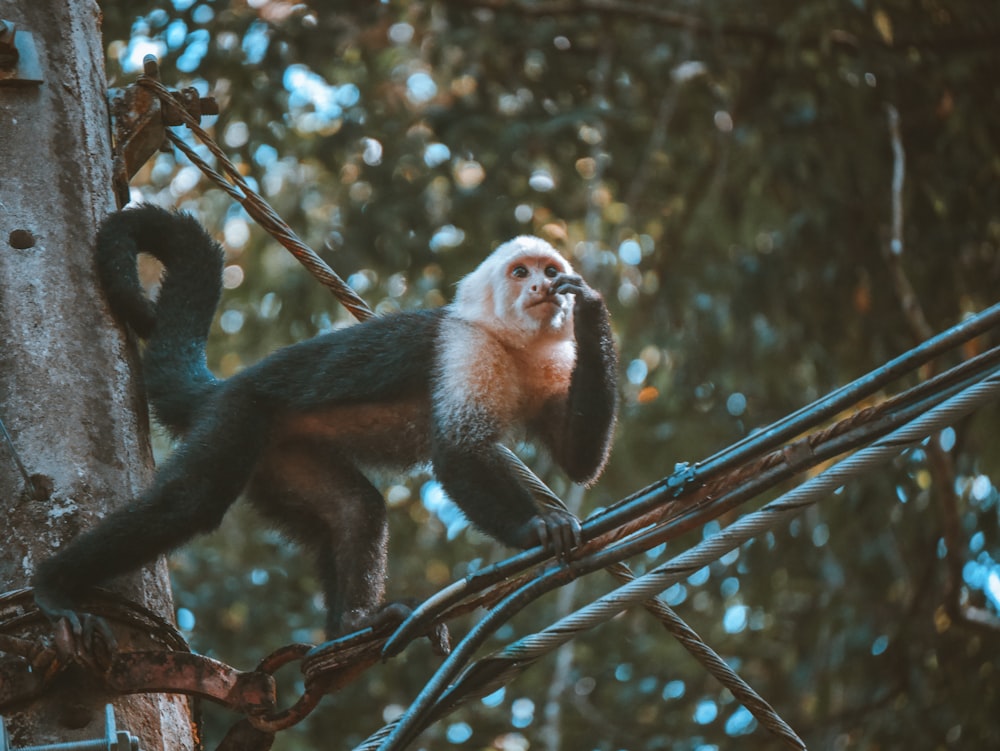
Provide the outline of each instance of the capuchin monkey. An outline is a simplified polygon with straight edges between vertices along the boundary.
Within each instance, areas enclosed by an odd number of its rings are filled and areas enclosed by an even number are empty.
[[[142,359],[145,384],[155,415],[180,441],[144,493],[68,543],[40,565],[33,580],[37,605],[53,619],[67,618],[77,634],[84,630],[76,610],[87,588],[137,568],[219,524],[230,506],[242,493],[261,513],[315,556],[328,612],[326,626],[329,638],[404,618],[410,609],[399,603],[384,605],[387,528],[385,500],[367,477],[372,471],[401,470],[429,461],[444,490],[475,526],[510,547],[527,548],[542,544],[564,560],[580,541],[580,523],[567,510],[545,504],[504,441],[532,435],[540,440],[572,481],[591,484],[606,465],[616,413],[616,358],[606,305],[555,249],[537,237],[520,236],[502,245],[458,284],[455,302],[441,309],[389,315],[315,337],[278,351],[223,381],[207,369],[204,344],[221,294],[222,251],[194,218],[147,205],[113,214],[102,223],[97,240],[97,269],[113,314],[146,341]],[[144,295],[137,276],[136,256],[148,251],[165,265],[165,275],[155,304]]]

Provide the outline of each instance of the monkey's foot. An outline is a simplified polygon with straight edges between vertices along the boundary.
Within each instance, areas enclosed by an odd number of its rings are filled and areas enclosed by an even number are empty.
[[[375,632],[392,632],[407,619],[419,603],[414,597],[387,603],[374,613],[366,614],[346,614],[342,621],[340,632],[344,634],[370,627]],[[441,656],[447,655],[451,652],[450,635],[447,627],[443,622],[431,625],[424,634],[430,642],[434,653]]]
[[[57,648],[66,656],[71,656],[77,659],[85,659],[87,655],[93,655],[99,650],[109,653],[117,649],[117,641],[105,618],[77,610],[67,602],[66,598],[43,587],[35,586],[33,593],[37,607],[54,624]]]

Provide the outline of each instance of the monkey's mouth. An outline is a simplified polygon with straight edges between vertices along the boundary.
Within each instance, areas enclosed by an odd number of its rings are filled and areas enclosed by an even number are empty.
[[[526,307],[528,308],[532,308],[547,304],[558,308],[562,308],[562,300],[558,297],[556,293],[550,293],[545,296],[528,303]]]

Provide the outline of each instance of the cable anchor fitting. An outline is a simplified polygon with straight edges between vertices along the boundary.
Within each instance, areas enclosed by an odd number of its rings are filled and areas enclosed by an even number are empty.
[[[109,704],[105,708],[105,733],[103,738],[42,745],[11,748],[3,719],[0,716],[0,751],[139,751],[139,739],[127,731],[119,731],[116,727],[113,705]]]
[[[148,160],[159,150],[169,151],[166,128],[184,123],[184,118],[177,108],[171,105],[164,106],[158,96],[148,88],[137,83],[132,83],[126,87],[109,89],[108,96],[113,143],[114,161],[113,187],[120,207],[129,202],[129,181]],[[196,88],[189,87],[171,92],[187,113],[197,121],[204,115],[218,115],[219,109],[216,100],[211,97],[202,97]],[[154,55],[147,55],[143,62],[143,76],[159,81],[158,61]]]
[[[15,87],[37,86],[43,83],[41,68],[33,36],[27,31],[19,30],[13,22],[0,19],[0,86]]]

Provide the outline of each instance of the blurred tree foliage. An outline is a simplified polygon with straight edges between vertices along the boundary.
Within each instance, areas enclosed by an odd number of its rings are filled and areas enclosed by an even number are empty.
[[[611,303],[622,356],[622,412],[613,464],[584,500],[585,514],[669,473],[675,461],[695,461],[884,362],[917,342],[889,273],[893,155],[886,107],[898,110],[906,159],[902,266],[934,331],[998,300],[1000,261],[1000,10],[977,0],[627,2],[623,0],[451,0],[365,3],[258,0],[103,1],[109,73],[118,86],[135,78],[143,53],[156,53],[168,85],[194,85],[218,99],[223,112],[211,125],[216,138],[292,226],[381,312],[444,303],[457,279],[498,242],[518,233],[539,233],[566,250]],[[671,602],[815,748],[1000,748],[998,492],[992,480],[1000,471],[995,409],[943,433],[934,465],[931,446],[831,498],[820,508],[752,543],[667,592]],[[643,613],[637,611],[574,643],[565,683],[549,658],[500,694],[456,713],[421,737],[420,747],[487,749],[771,749],[776,742]],[[217,533],[173,557],[180,616],[197,648],[245,668],[280,643],[321,640],[315,580],[310,564],[240,508]],[[224,376],[280,346],[345,322],[334,300],[184,159],[161,153],[135,181],[135,195],[196,211],[228,247],[227,292],[212,340],[212,365]],[[390,592],[427,593],[504,551],[448,514],[427,474],[387,483],[393,528]],[[280,749],[350,748],[412,700],[436,662],[420,643],[328,701],[308,722],[278,737]],[[554,620],[554,596],[518,618],[498,636],[508,639]],[[960,515],[960,549],[943,544],[942,518],[950,511]],[[947,602],[982,608],[994,625],[970,625]],[[571,593],[580,605],[611,586],[596,576]],[[209,737],[235,718],[211,713]],[[642,571],[657,558],[631,562]]]

